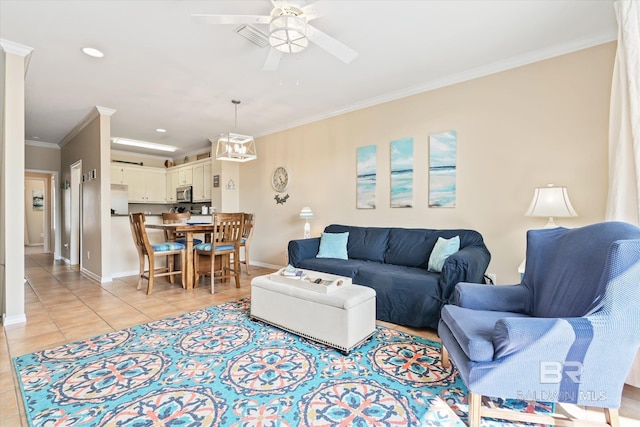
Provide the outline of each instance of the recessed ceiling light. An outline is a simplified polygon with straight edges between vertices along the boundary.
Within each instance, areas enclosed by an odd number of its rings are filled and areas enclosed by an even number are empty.
[[[168,131],[165,129],[161,128],[157,128],[156,131],[160,133],[165,133]]]
[[[104,57],[104,53],[99,50],[95,48],[89,47],[85,47],[81,49],[86,55],[97,58],[101,58]]]
[[[114,137],[111,141],[116,144],[131,146],[156,150],[163,151],[173,152],[177,151],[177,147],[172,146],[168,145],[160,144],[144,141],[122,138]]]

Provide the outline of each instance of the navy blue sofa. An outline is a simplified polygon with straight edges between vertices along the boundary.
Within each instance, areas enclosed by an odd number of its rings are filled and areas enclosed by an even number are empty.
[[[490,260],[490,254],[479,232],[471,230],[438,230],[348,226],[332,224],[325,228],[325,233],[338,233],[349,232],[347,247],[348,259],[316,258],[321,238],[291,240],[288,247],[289,263],[295,267],[351,277],[354,283],[371,287],[376,291],[377,319],[407,326],[437,328],[442,306],[453,301],[455,285],[459,282],[483,283],[483,277]],[[456,236],[460,237],[460,250],[446,259],[441,273],[427,271],[428,260],[439,236],[448,239]]]

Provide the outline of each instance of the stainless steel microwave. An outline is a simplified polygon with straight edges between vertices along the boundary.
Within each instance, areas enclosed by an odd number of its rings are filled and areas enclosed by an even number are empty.
[[[191,203],[193,202],[192,195],[192,186],[181,186],[176,188],[176,201],[180,203]]]

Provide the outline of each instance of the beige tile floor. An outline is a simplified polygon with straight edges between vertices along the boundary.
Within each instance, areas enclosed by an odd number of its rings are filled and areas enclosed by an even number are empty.
[[[153,294],[148,296],[143,290],[136,290],[136,277],[116,279],[111,283],[97,284],[63,263],[54,261],[52,255],[29,252],[25,258],[25,275],[29,281],[25,285],[25,309],[27,320],[24,324],[10,325],[0,330],[0,427],[27,426],[24,410],[11,358],[17,356],[136,325],[240,298],[250,294],[250,281],[252,277],[273,271],[252,266],[252,276],[242,273],[240,289],[230,284],[216,284],[216,293],[211,295],[209,285],[201,285],[196,289],[187,291],[176,285],[171,285],[160,278],[155,285]],[[626,387],[623,394],[623,405],[620,411],[623,427],[640,426],[640,390],[632,387]],[[438,340],[435,331],[428,329],[420,330],[379,322],[386,325],[431,339]],[[594,412],[572,407],[566,411],[591,419],[603,419],[601,411]]]

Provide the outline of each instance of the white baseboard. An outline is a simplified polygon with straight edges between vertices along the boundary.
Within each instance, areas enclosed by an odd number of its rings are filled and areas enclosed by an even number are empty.
[[[112,276],[112,278],[117,278],[129,276],[137,276],[139,273],[138,269],[133,271],[129,271],[113,273]]]
[[[252,261],[250,262],[250,266],[256,266],[260,267],[269,268],[276,270],[278,270],[284,267],[286,266],[284,266],[276,265],[267,263]]]
[[[15,324],[26,323],[27,319],[26,320],[26,316],[23,312],[23,314],[17,315],[6,315],[5,313],[3,320],[3,325],[6,326]]]
[[[112,282],[112,278],[110,277],[103,277],[99,276],[92,272],[82,267],[81,272],[81,273],[85,275],[91,279],[92,280],[98,283],[108,283]]]

